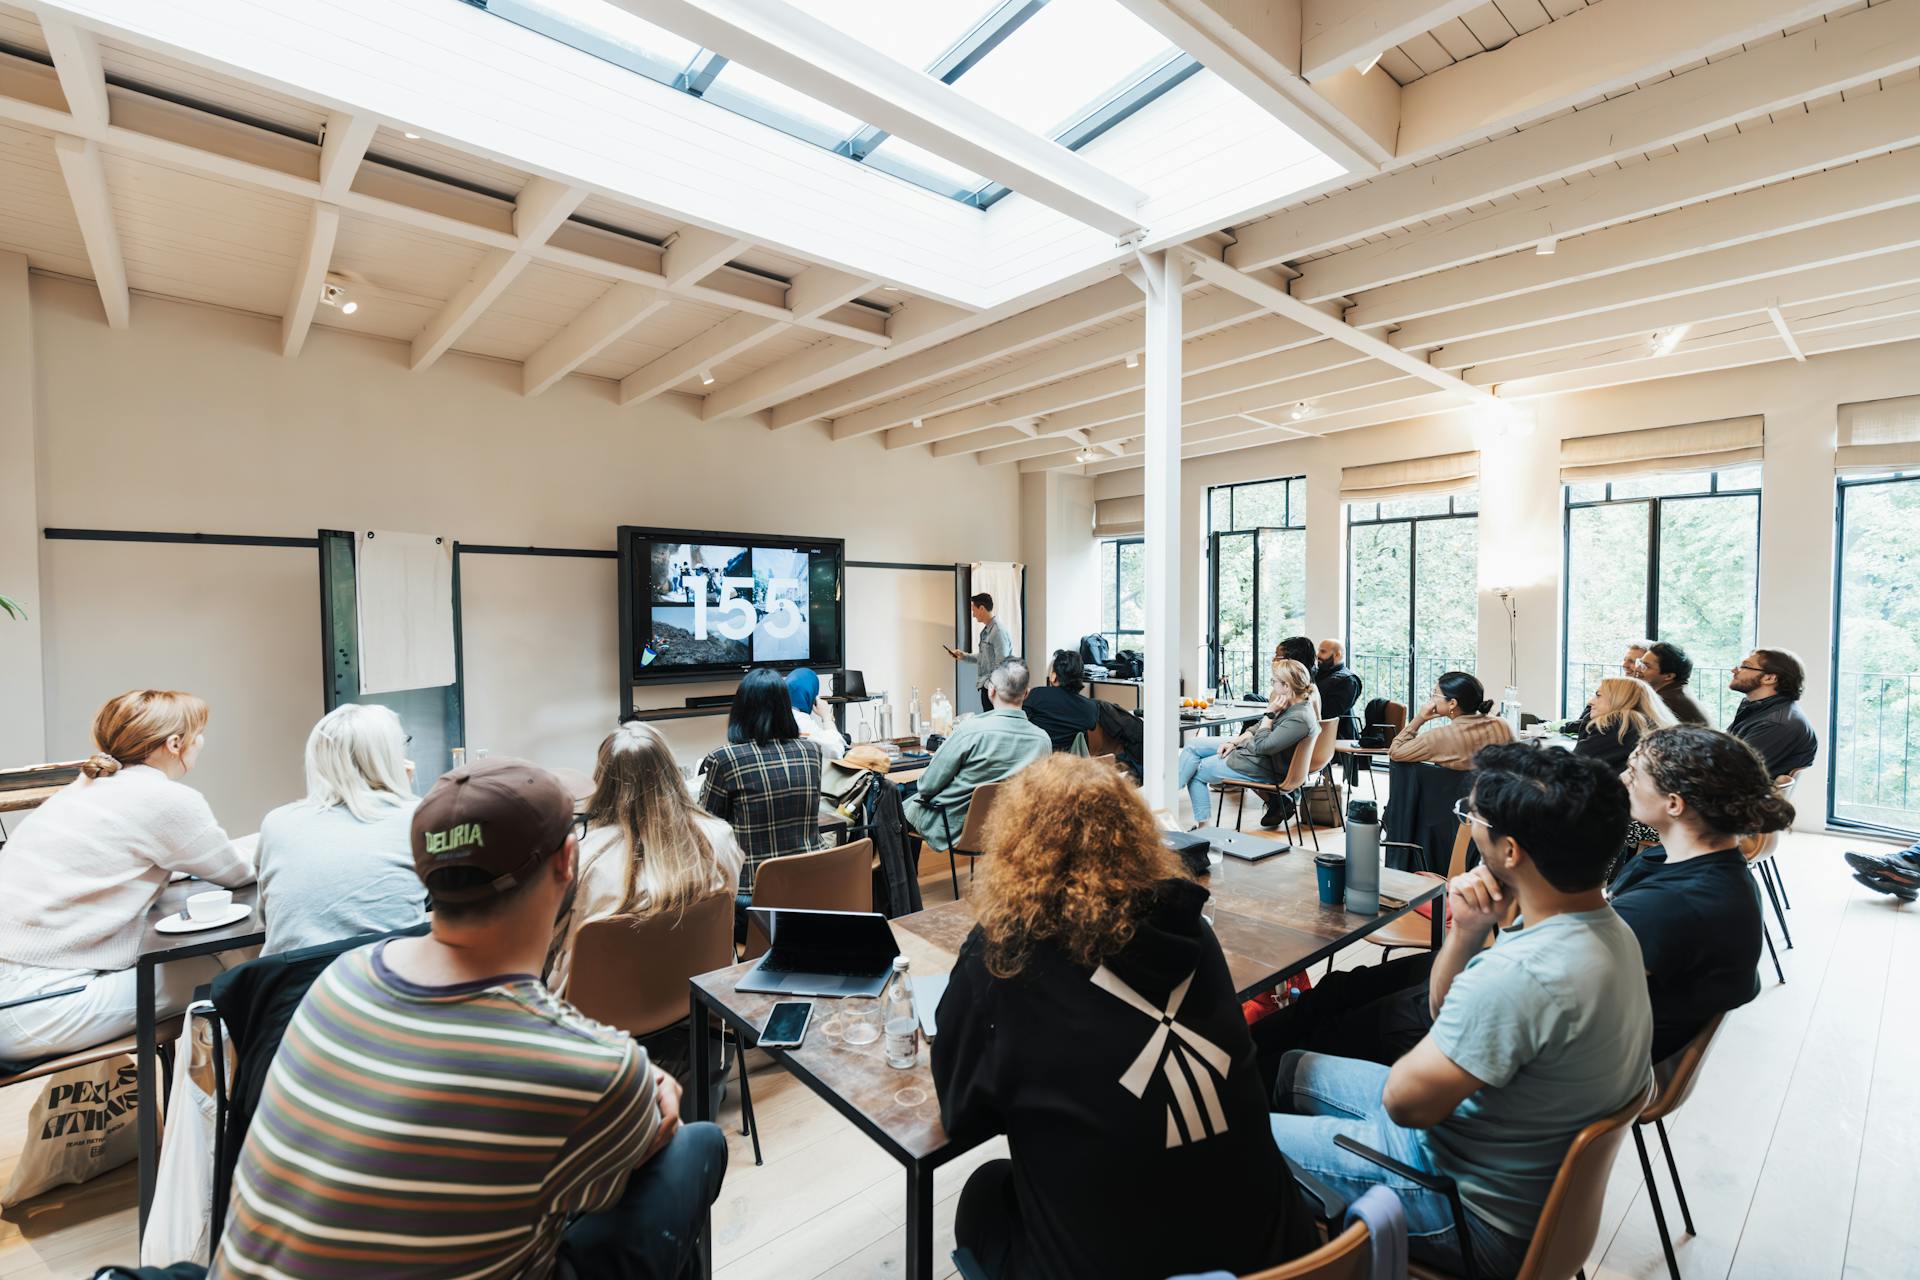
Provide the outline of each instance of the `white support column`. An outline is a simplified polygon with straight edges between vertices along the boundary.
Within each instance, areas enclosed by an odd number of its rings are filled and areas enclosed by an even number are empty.
[[[1146,799],[1152,808],[1177,814],[1178,696],[1182,648],[1181,438],[1182,434],[1182,287],[1189,272],[1182,254],[1164,252],[1141,256],[1137,281],[1146,296],[1145,474],[1144,478],[1147,660],[1142,699],[1145,718],[1143,776]]]
[[[44,605],[39,566],[40,536],[37,506],[35,379],[27,259],[21,254],[0,252],[0,457],[7,461],[0,469],[0,592],[18,602],[27,613],[24,621],[0,614],[0,760],[20,765],[46,759],[41,629]]]

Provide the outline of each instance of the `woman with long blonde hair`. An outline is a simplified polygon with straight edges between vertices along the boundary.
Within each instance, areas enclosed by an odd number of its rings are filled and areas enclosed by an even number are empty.
[[[1628,758],[1643,737],[1658,729],[1672,726],[1675,722],[1673,715],[1648,683],[1640,679],[1622,676],[1609,676],[1601,679],[1587,704],[1589,714],[1575,746],[1576,754],[1595,756],[1614,770],[1624,769]]]
[[[1195,828],[1207,825],[1211,816],[1211,785],[1219,781],[1244,781],[1277,784],[1286,779],[1295,749],[1308,749],[1320,726],[1312,701],[1314,687],[1306,667],[1292,659],[1276,659],[1272,665],[1274,681],[1268,716],[1239,735],[1229,738],[1201,739],[1183,748],[1178,763],[1178,782],[1188,791]],[[1296,809],[1297,796],[1275,797],[1260,825],[1272,830]]]
[[[593,792],[586,811],[586,832],[579,845],[577,883],[572,908],[562,922],[562,942],[550,968],[548,986],[563,995],[569,977],[574,938],[585,923],[610,916],[680,912],[695,901],[715,893],[734,893],[743,857],[730,825],[696,805],[666,741],[650,723],[627,722],[603,741],[597,753]]]
[[[193,875],[218,886],[241,886],[254,879],[253,861],[231,843],[202,794],[182,781],[199,759],[209,718],[207,703],[190,693],[150,689],[125,692],[102,705],[91,726],[96,751],[81,765],[81,775],[30,814],[0,852],[0,990],[0,1031],[0,1059],[32,1060],[84,1049],[131,1032],[135,1024],[135,964],[146,917],[175,872]],[[157,1012],[164,1016],[183,1010],[195,987],[222,970],[217,959],[173,961],[158,970]]]
[[[1013,1159],[990,1162],[968,1179],[957,1208],[956,1238],[992,1277],[1157,1277],[1197,1270],[1252,1273],[1314,1248],[1312,1229],[1273,1139],[1252,1046],[1221,948],[1202,913],[1208,891],[1188,877],[1137,790],[1118,770],[1095,760],[1054,753],[1024,768],[1001,789],[985,834],[983,867],[971,900],[977,923],[960,951],[938,1010],[931,1068],[946,1132],[967,1144],[1005,1133]],[[1113,1230],[1114,1223],[1204,1222],[1206,1232]]]

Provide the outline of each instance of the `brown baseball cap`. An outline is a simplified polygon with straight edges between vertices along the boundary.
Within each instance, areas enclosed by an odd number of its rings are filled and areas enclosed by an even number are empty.
[[[415,810],[410,830],[415,870],[425,884],[434,873],[456,867],[474,867],[492,876],[489,882],[446,892],[427,884],[434,898],[447,902],[475,902],[500,894],[518,885],[563,845],[572,823],[573,801],[558,779],[540,766],[514,758],[490,757],[442,774]]]

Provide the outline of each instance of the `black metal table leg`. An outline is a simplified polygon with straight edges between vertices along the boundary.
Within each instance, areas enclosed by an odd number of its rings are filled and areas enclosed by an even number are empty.
[[[705,1003],[698,988],[691,988],[689,1034],[693,1088],[692,1116],[695,1121],[710,1121],[714,1112],[711,1084],[711,1038],[706,1032],[708,1017]],[[704,1280],[712,1275],[712,1232],[711,1205],[702,1209],[696,1253],[699,1259],[697,1273]]]
[[[933,1170],[916,1161],[906,1165],[906,1280],[933,1280]]]
[[[1433,954],[1438,955],[1444,940],[1447,899],[1447,894],[1443,893],[1430,903],[1430,944]]]
[[[143,958],[136,967],[136,1061],[139,1104],[136,1110],[138,1138],[138,1233],[143,1237],[157,1185],[157,1167],[159,1090],[154,1069],[156,1029],[155,965]]]

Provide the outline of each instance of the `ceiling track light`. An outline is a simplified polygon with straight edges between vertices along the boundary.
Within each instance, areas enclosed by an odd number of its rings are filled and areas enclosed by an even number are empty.
[[[358,310],[359,304],[350,295],[345,284],[330,277],[323,285],[320,301],[325,305],[338,309],[344,315],[352,315]]]
[[[1691,324],[1681,324],[1663,331],[1656,331],[1651,343],[1652,354],[1657,357],[1663,357],[1672,353],[1687,335],[1691,328]]]
[[[1077,461],[1082,464],[1086,464],[1096,461],[1099,455],[1089,448],[1082,448],[1076,452],[1075,456]]]
[[[1311,415],[1312,409],[1308,402],[1303,401],[1296,404],[1289,412],[1290,419],[1294,421],[1302,421]]]
[[[703,386],[713,386],[716,380],[711,370],[705,369],[700,371],[700,380]]]

